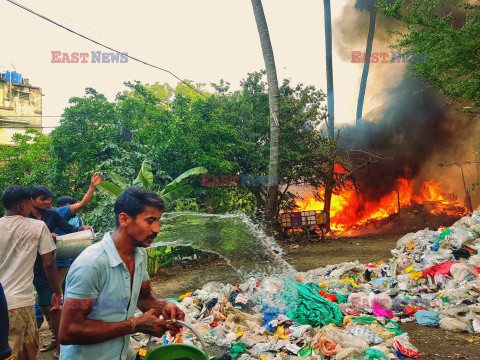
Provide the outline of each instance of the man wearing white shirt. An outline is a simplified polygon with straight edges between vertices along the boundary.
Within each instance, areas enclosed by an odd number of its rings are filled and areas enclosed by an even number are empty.
[[[44,222],[27,217],[31,210],[31,193],[28,189],[21,186],[10,186],[5,189],[2,195],[2,201],[6,210],[5,215],[0,220],[0,281],[4,289],[9,313],[9,344],[12,349],[12,357],[16,360],[36,360],[39,344],[39,339],[34,310],[33,267],[37,253],[41,255],[45,272],[54,290],[52,301],[53,309],[57,311],[61,310],[61,289],[56,265],[53,256],[53,252],[56,247],[50,232]]]

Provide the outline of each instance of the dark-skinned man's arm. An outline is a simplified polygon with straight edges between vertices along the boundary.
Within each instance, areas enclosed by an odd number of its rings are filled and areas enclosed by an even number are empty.
[[[61,320],[59,338],[60,344],[65,345],[81,345],[101,343],[118,337],[137,332],[141,332],[149,334],[163,334],[166,329],[165,321],[160,320],[156,315],[153,309],[143,314],[142,316],[135,319],[135,327],[132,329],[133,320],[128,320],[117,322],[106,322],[99,320],[88,319],[88,316],[91,311],[94,301],[90,299],[76,299],[66,298],[64,302],[64,308]]]
[[[95,173],[92,177],[90,186],[88,190],[81,201],[71,205],[70,208],[70,212],[72,215],[76,215],[77,213],[88,205],[92,198],[96,188],[100,183],[103,179],[103,175],[100,173]]]
[[[167,328],[173,333],[178,332],[181,327],[180,325],[176,324],[176,320],[184,320],[185,314],[171,301],[158,298],[151,287],[149,280],[142,282],[138,300],[137,306],[143,313],[152,309],[155,310],[155,314],[158,318],[161,314],[165,320],[171,320],[174,324],[167,323]]]
[[[53,223],[55,227],[59,229],[68,234],[71,233],[84,230],[91,229],[92,229],[92,226],[88,226],[76,227],[70,224],[66,221],[62,217],[59,213],[53,210],[48,211],[52,211]]]
[[[62,296],[61,288],[60,279],[55,261],[52,252],[51,252],[41,255],[43,263],[43,267],[46,275],[48,279],[52,286],[55,296],[60,297]]]

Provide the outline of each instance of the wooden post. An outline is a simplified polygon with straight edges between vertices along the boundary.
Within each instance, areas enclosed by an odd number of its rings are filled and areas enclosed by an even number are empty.
[[[470,212],[473,212],[473,208],[471,198],[468,190],[466,186],[464,174],[462,165],[460,166],[462,177],[464,187],[465,191],[465,199],[464,204]]]
[[[401,205],[400,202],[400,186],[398,182],[397,183],[397,192],[398,208],[398,214],[400,214]]]

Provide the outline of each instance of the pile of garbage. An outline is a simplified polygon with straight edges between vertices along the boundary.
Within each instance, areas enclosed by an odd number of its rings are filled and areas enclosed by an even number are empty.
[[[354,360],[412,358],[419,357],[418,351],[410,342],[407,334],[400,329],[399,323],[413,321],[424,326],[437,326],[450,331],[480,333],[480,237],[480,211],[475,211],[456,222],[453,226],[432,231],[427,229],[406,235],[400,239],[392,253],[392,258],[385,262],[365,264],[350,262],[318,268],[304,273],[277,275],[259,278],[252,278],[237,286],[213,282],[176,300],[186,315],[186,319],[207,344],[223,350],[219,359],[259,359],[263,360],[290,359],[317,359]],[[175,337],[168,334],[163,337],[153,339],[156,345],[178,342],[195,345],[197,341],[195,335],[186,330]],[[132,346],[138,348],[146,345],[146,339],[138,341],[132,339]]]

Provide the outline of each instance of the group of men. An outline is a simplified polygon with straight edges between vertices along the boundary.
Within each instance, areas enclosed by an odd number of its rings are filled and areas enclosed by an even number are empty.
[[[34,285],[38,295],[38,304],[48,320],[54,335],[52,343],[59,347],[53,356],[62,359],[131,360],[140,358],[129,346],[129,335],[138,332],[159,336],[168,330],[174,333],[181,329],[176,320],[182,320],[185,314],[171,302],[159,299],[152,290],[146,270],[147,258],[144,248],[149,247],[160,230],[159,221],[165,209],[163,201],[156,193],[140,188],[129,188],[119,195],[115,203],[115,229],[104,236],[103,240],[90,246],[74,261],[54,258],[55,238],[59,235],[89,229],[81,224],[75,215],[90,202],[96,187],[102,180],[102,174],[92,176],[90,188],[78,204],[72,198],[62,197],[58,199],[59,208],[51,209],[53,195],[48,189],[41,187],[27,188],[15,185],[6,188],[2,195],[2,202],[6,210],[5,214],[0,220],[0,359],[35,360],[39,349],[38,328],[34,310]],[[134,317],[137,308],[143,312],[142,316]]]

